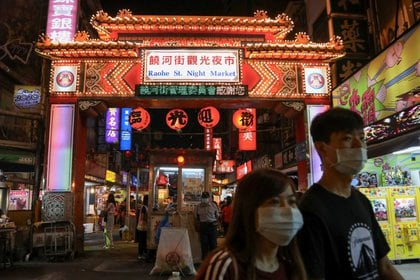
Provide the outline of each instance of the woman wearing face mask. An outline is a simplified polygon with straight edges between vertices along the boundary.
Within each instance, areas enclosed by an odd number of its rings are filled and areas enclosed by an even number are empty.
[[[391,279],[395,280],[403,279],[387,258],[387,254],[390,249],[373,212],[370,201],[361,193],[351,186],[353,176],[357,174],[362,170],[367,159],[367,155],[363,127],[363,120],[357,113],[347,109],[337,107],[317,115],[312,122],[310,131],[317,151],[322,161],[323,174],[320,180],[309,188],[298,205],[304,218],[304,225],[299,234],[299,243],[305,263],[309,279],[366,279]]]
[[[288,279],[305,280],[306,276],[300,254],[294,237],[302,225],[303,221],[299,210],[297,209],[293,183],[287,176],[275,169],[263,168],[254,171],[246,175],[238,184],[233,201],[232,219],[223,245],[208,256],[200,268],[195,279],[231,279],[235,280],[260,279]]]

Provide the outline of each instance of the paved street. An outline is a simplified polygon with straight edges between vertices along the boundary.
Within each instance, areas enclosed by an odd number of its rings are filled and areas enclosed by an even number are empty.
[[[169,275],[149,275],[155,263],[142,263],[137,260],[137,244],[125,241],[115,241],[115,249],[103,250],[101,239],[98,240],[88,240],[85,252],[83,256],[79,256],[72,261],[62,261],[50,262],[38,260],[32,260],[28,262],[17,262],[13,268],[0,270],[0,279],[15,279],[24,280],[28,279],[41,280],[56,280],[77,279],[82,280],[87,279],[91,280],[124,279],[167,279]],[[420,263],[416,261],[412,261],[397,265],[396,268],[402,273],[406,280],[418,280],[420,272]],[[187,280],[192,280],[195,276],[189,275],[181,278]]]

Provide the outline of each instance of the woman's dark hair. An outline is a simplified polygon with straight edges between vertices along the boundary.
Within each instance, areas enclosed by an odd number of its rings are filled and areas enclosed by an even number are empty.
[[[107,203],[114,203],[115,206],[116,203],[115,198],[113,193],[110,193],[108,196]]]
[[[363,129],[364,126],[363,122],[363,118],[356,112],[340,107],[335,107],[330,109],[315,116],[311,124],[310,131],[313,141],[319,141],[329,143],[331,134],[335,132],[348,131],[352,131],[356,129]]]
[[[236,189],[233,205],[232,220],[230,224],[228,232],[226,236],[224,245],[233,253],[239,262],[247,265],[239,267],[246,267],[246,271],[241,271],[239,275],[247,275],[248,279],[253,279],[255,272],[255,266],[254,268],[255,259],[256,245],[258,247],[255,222],[257,209],[268,199],[278,195],[284,191],[290,185],[294,191],[293,181],[281,172],[277,170],[269,168],[262,168],[251,172],[243,177],[240,181]],[[296,247],[292,252],[285,253],[293,259],[298,250]],[[293,246],[297,245],[294,241]]]

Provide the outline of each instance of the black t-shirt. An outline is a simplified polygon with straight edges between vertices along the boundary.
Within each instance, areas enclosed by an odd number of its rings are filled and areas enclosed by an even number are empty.
[[[352,189],[350,197],[344,198],[328,191],[319,185],[315,183],[303,196],[299,207],[304,218],[304,225],[299,234],[299,243],[309,276],[314,278],[337,279],[360,279],[366,280],[379,279],[377,261],[386,255],[390,250],[383,233],[374,215],[370,201],[356,189]]]

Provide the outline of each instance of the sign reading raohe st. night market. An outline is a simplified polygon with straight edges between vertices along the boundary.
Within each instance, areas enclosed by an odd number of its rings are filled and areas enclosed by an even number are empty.
[[[136,96],[147,97],[210,97],[214,98],[221,97],[219,98],[236,97],[244,97],[248,95],[248,89],[246,85],[136,85],[136,90],[135,92]]]
[[[209,82],[232,83],[238,83],[240,80],[239,68],[240,51],[235,49],[172,49],[168,50],[158,49],[159,50],[152,49],[150,50],[144,50],[144,63],[143,80],[145,83],[150,82]]]

